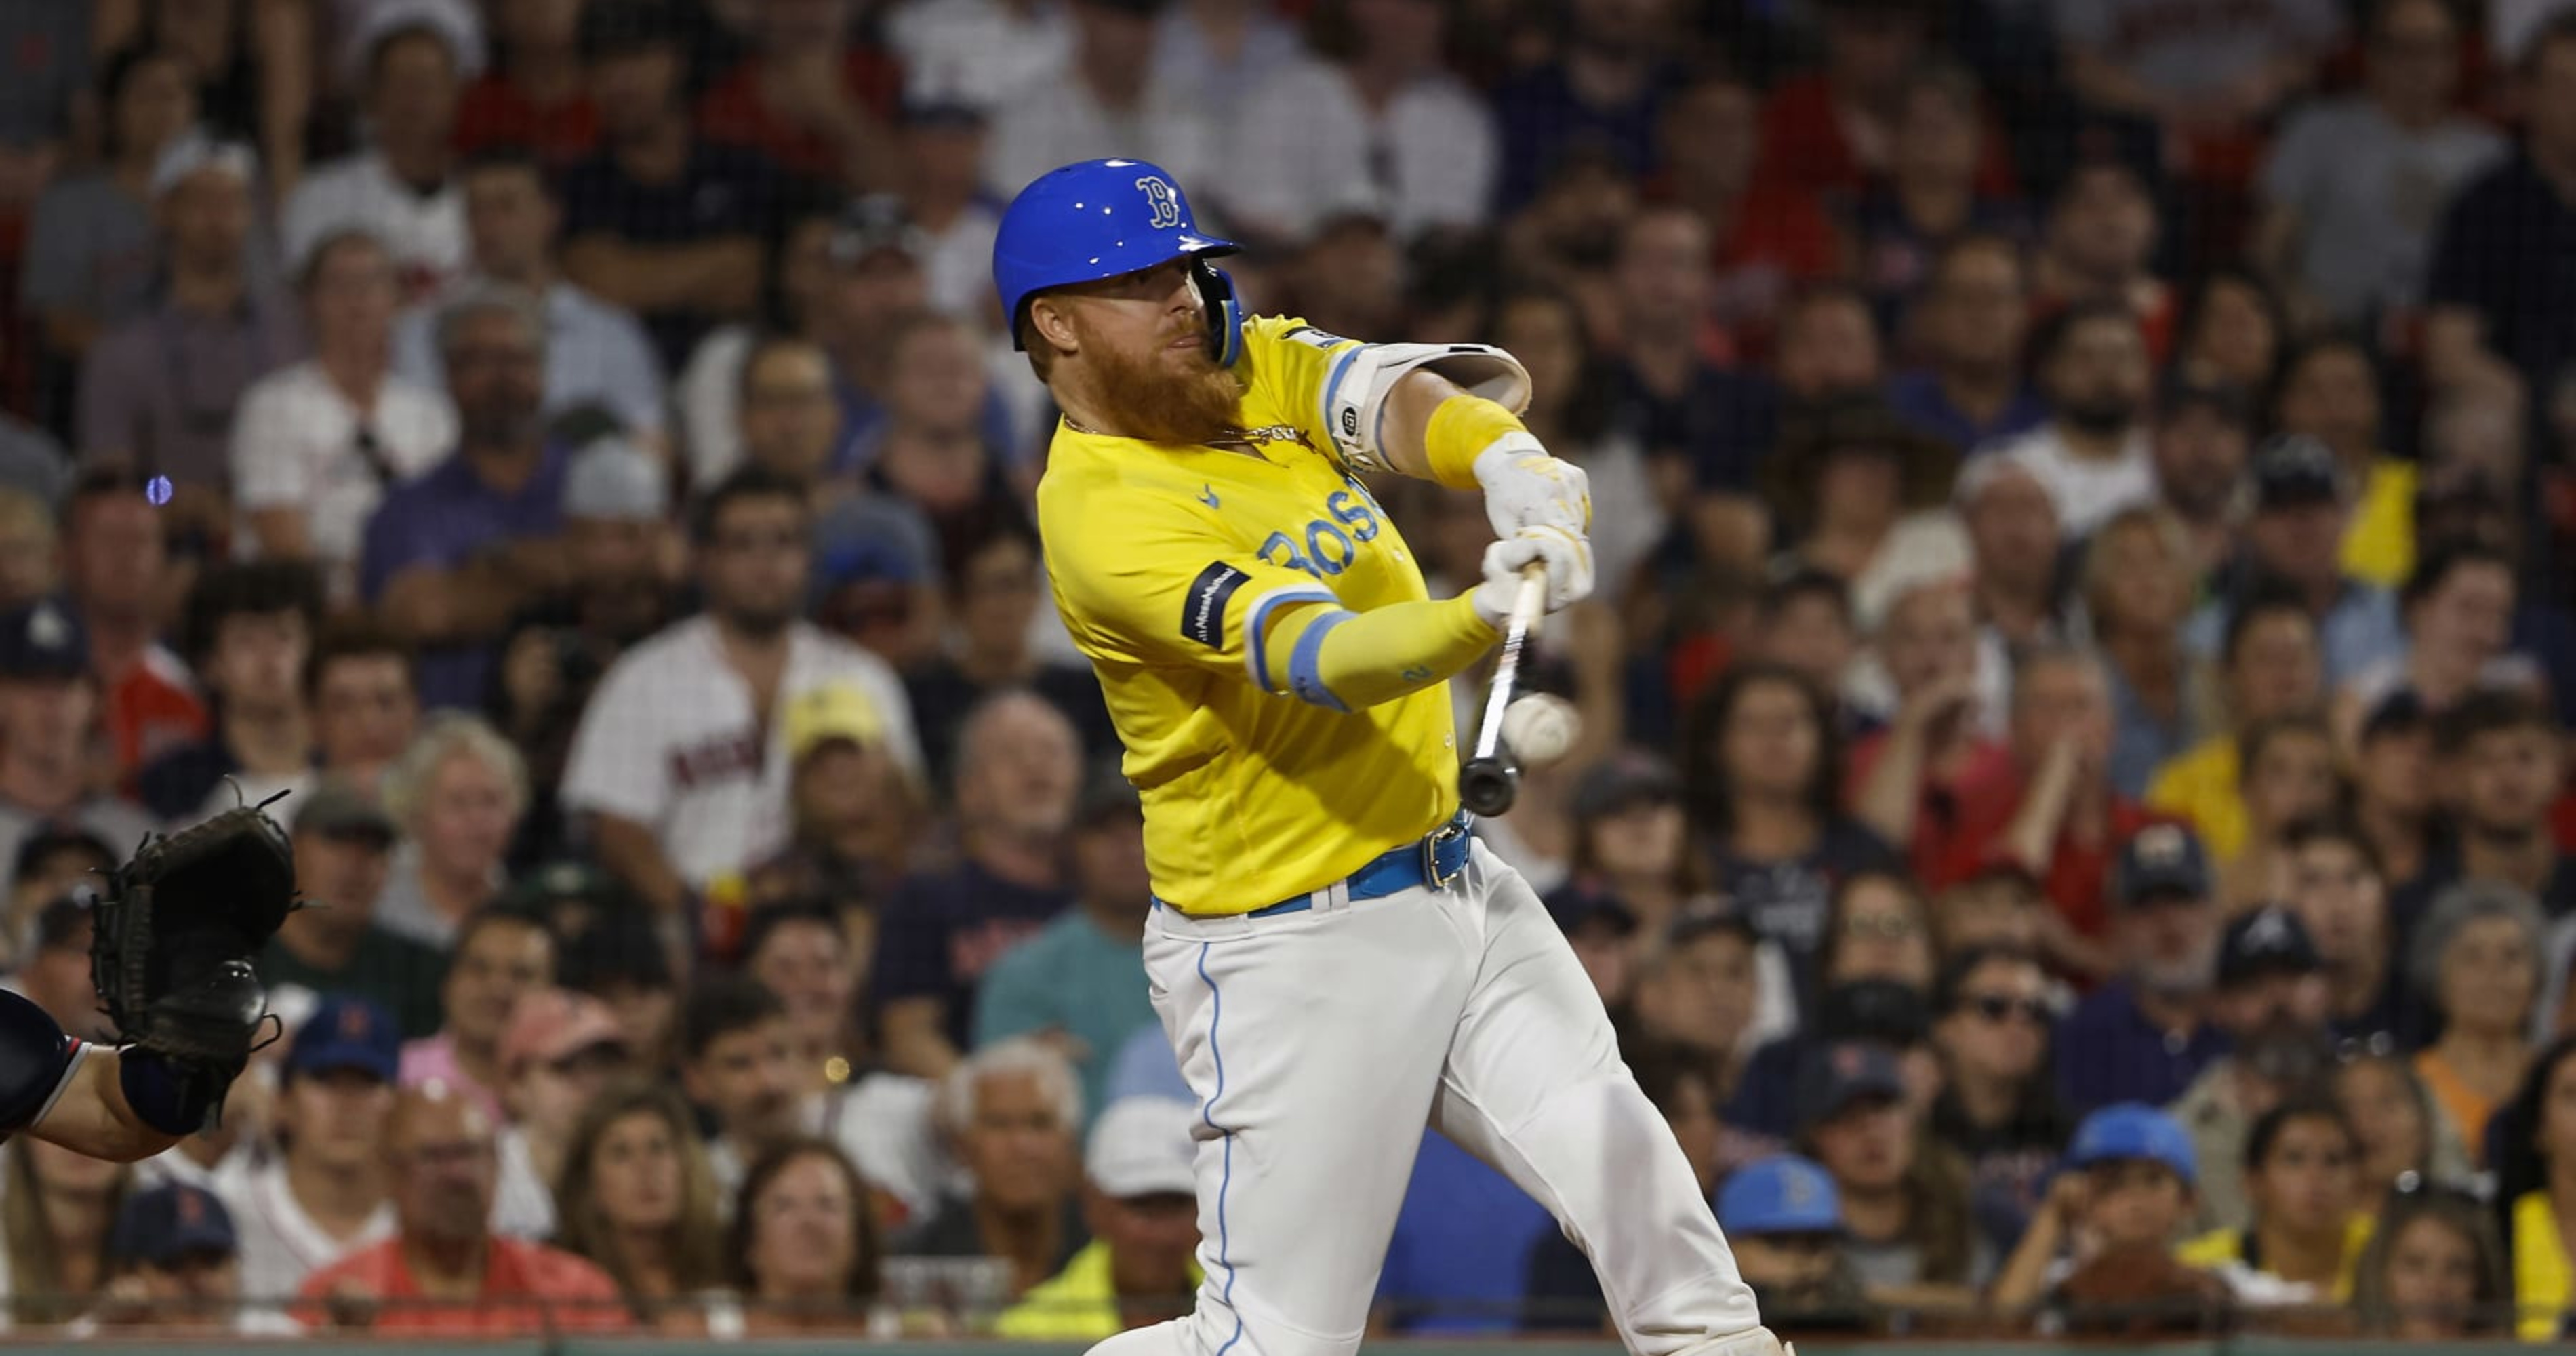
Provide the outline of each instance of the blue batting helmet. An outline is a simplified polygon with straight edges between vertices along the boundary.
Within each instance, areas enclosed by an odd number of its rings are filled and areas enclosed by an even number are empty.
[[[1157,165],[1132,159],[1100,159],[1064,166],[1038,178],[1017,194],[999,224],[993,262],[994,278],[1017,347],[1029,297],[1049,288],[1116,277],[1187,257],[1203,300],[1218,361],[1230,366],[1239,354],[1241,317],[1230,279],[1207,260],[1240,251],[1234,242],[1202,234],[1176,179]]]

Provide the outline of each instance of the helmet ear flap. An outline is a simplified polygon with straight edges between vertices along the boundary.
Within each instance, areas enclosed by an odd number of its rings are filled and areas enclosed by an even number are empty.
[[[1191,277],[1199,292],[1210,333],[1211,347],[1218,365],[1230,368],[1239,360],[1243,347],[1242,334],[1243,316],[1239,300],[1229,274],[1204,258],[1194,258],[1191,267]]]

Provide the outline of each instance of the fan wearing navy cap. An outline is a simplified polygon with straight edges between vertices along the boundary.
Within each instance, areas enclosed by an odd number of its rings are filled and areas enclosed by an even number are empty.
[[[2402,655],[2407,647],[2395,599],[2388,591],[2359,581],[2345,572],[2340,551],[2351,517],[2352,493],[2340,460],[2332,450],[2313,438],[2287,434],[2264,443],[2250,463],[2254,508],[2244,525],[2242,555],[2228,568],[2225,586],[2185,626],[2188,647],[2203,658],[2216,654],[2230,613],[2258,590],[2284,589],[2298,596],[2318,623],[2329,688],[2342,685],[2375,664]]]
[[[89,787],[90,738],[98,715],[99,689],[90,674],[88,638],[77,616],[59,603],[40,601],[0,614],[0,862],[15,862],[21,843],[42,824],[85,828],[119,851],[129,849],[157,825],[138,806],[94,794]]]
[[[324,998],[295,1031],[283,1062],[276,1111],[280,1152],[244,1174],[218,1184],[240,1233],[239,1260],[242,1293],[256,1300],[284,1299],[296,1293],[307,1275],[392,1234],[394,1217],[380,1143],[393,1102],[401,1035],[383,1009],[362,998],[337,995]]]
[[[1831,1174],[1843,1204],[1841,1215],[1847,1230],[1844,1251],[1870,1299],[1880,1303],[1918,1307],[1967,1306],[1996,1266],[1993,1251],[1972,1225],[1966,1168],[1953,1151],[1924,1134],[1896,1055],[1880,1044],[1844,1042],[1817,1048],[1800,1069],[1797,1088],[1798,1146]]]
[[[232,1214],[217,1196],[201,1187],[171,1182],[138,1192],[124,1201],[109,1242],[114,1273],[93,1313],[65,1327],[64,1336],[86,1340],[104,1329],[149,1329],[157,1336],[282,1336],[300,1333],[300,1327],[275,1308],[241,1303],[261,1296],[243,1291],[239,1239]]]
[[[2334,1055],[2326,1018],[2329,998],[2323,958],[2298,914],[2275,903],[2239,915],[2227,925],[2220,948],[2210,1014],[2229,1040],[2229,1052],[2211,1063],[2168,1109],[2194,1139],[2201,1169],[2195,1231],[2243,1227],[2250,1221],[2240,1151],[2258,1118],[2329,1070]]]
[[[2167,824],[2144,827],[2121,848],[2106,892],[2111,914],[2111,938],[2119,973],[2080,1002],[2060,1029],[2056,1053],[2061,1100],[2076,1112],[2127,1100],[2158,1106],[2180,1095],[2225,1048],[2225,1040],[2208,1014],[2220,926],[2213,868],[2197,834],[2185,826]]]

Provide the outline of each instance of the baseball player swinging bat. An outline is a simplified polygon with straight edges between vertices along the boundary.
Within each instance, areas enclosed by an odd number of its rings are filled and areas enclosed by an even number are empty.
[[[1112,159],[1070,165],[1035,180],[1007,208],[994,245],[994,279],[1015,338],[1062,412],[1036,499],[1057,610],[1102,682],[1140,798],[1154,903],[1143,941],[1153,1000],[1198,1103],[1196,1178],[1204,1280],[1192,1315],[1107,1338],[1099,1356],[1354,1356],[1425,1125],[1502,1171],[1554,1213],[1591,1256],[1624,1343],[1635,1356],[1779,1356],[1687,1160],[1625,1066],[1596,990],[1528,883],[1473,839],[1473,811],[1512,791],[1499,722],[1535,618],[1578,603],[1592,588],[1589,495],[1582,470],[1551,456],[1519,421],[1529,378],[1511,354],[1483,345],[1368,345],[1283,317],[1245,317],[1219,260],[1237,247],[1202,231],[1177,181],[1152,163]],[[1481,492],[1496,538],[1466,593],[1433,599],[1410,549],[1360,477],[1388,471]],[[1448,681],[1509,639],[1492,706],[1463,770]]]
[[[1516,755],[1503,738],[1505,715],[1517,687],[1519,667],[1529,632],[1544,613],[1546,575],[1542,565],[1525,566],[1506,623],[1502,650],[1495,669],[1472,756],[1461,768],[1459,782],[1461,800],[1466,809],[1479,816],[1498,816],[1508,812],[1516,799],[1519,771]]]

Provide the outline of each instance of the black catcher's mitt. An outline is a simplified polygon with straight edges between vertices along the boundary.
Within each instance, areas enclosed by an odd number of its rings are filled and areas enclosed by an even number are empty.
[[[93,982],[122,1042],[154,1052],[178,1067],[208,1077],[219,1090],[244,1068],[268,1012],[252,961],[294,907],[295,875],[289,838],[260,806],[228,810],[175,836],[148,836],[131,860],[115,872],[96,910],[92,955]]]

